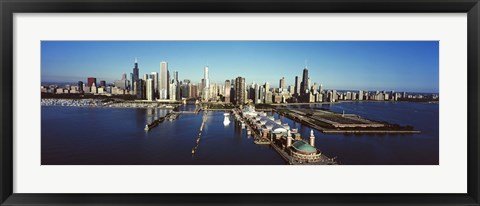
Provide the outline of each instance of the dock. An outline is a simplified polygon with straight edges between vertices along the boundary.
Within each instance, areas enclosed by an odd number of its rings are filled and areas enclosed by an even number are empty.
[[[144,130],[147,132],[151,130],[153,128],[157,126],[166,119],[172,121],[176,119],[178,115],[176,112],[171,112],[166,115],[155,120],[149,124],[146,124]]]
[[[207,113],[209,112],[205,111],[203,116],[202,119],[202,123],[200,127],[199,132],[197,136],[195,145],[192,149],[192,157],[194,156],[198,149],[199,144],[200,140],[203,130],[205,124],[207,119]]]

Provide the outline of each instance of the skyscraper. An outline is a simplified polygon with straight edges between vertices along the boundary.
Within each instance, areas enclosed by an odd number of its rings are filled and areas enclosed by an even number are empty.
[[[135,58],[134,66],[133,71],[133,75],[132,82],[134,82],[139,79],[139,71],[137,58]]]
[[[135,94],[137,99],[145,99],[145,90],[144,92],[145,81],[141,79],[136,80],[133,84],[134,90],[134,94]]]
[[[283,76],[281,80],[280,78],[279,85],[280,91],[282,91],[286,89],[285,84],[285,79]]]
[[[300,94],[305,94],[309,88],[308,87],[308,70],[306,66],[303,71],[302,81],[301,83],[301,87]]]
[[[205,84],[203,90],[204,90],[203,95],[203,99],[204,101],[208,101],[210,96],[209,95],[210,91],[208,90],[210,90],[210,86],[208,70],[209,69],[208,66],[205,66],[204,69],[204,78]]]
[[[172,79],[170,84],[169,85],[169,99],[172,100],[177,100],[176,97],[176,90],[177,86],[174,79]]]
[[[175,90],[176,92],[175,91],[176,100],[181,100],[181,91],[180,86],[181,88],[181,83],[178,79],[178,71],[175,71],[174,76],[175,86],[176,86]]]
[[[154,79],[152,78],[150,78],[146,80],[146,99],[150,101],[154,100]]]
[[[229,103],[230,103],[230,95],[231,85],[230,80],[226,80],[225,82],[224,91],[224,102]]]
[[[156,72],[151,72],[151,76],[150,74],[152,81],[153,79],[153,99],[155,99],[158,95],[158,81],[159,83],[158,79],[159,81],[158,77],[158,73]]]
[[[163,61],[161,62],[160,63],[160,69],[159,86],[159,97],[164,100],[167,99],[168,95],[168,89],[169,85],[168,78],[168,63],[164,61]]]
[[[239,76],[239,77],[236,78],[235,83],[235,95],[234,97],[236,106],[237,105],[243,105],[245,102],[245,78]]]
[[[299,95],[301,90],[300,85],[299,77],[297,76],[295,76],[295,84],[294,93],[297,97]]]
[[[82,81],[78,81],[78,89],[80,93],[83,93],[83,82]]]
[[[87,82],[88,87],[90,87],[94,84],[97,85],[96,78],[92,77],[88,77]]]

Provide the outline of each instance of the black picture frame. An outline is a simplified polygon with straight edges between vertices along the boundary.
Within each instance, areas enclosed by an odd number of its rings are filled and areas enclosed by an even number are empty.
[[[402,205],[480,205],[479,194],[479,126],[478,122],[479,92],[479,54],[480,40],[479,32],[480,6],[478,0],[340,0],[333,1],[329,0],[203,0],[89,0],[82,1],[52,0],[0,0],[1,20],[0,56],[1,70],[0,112],[2,116],[0,123],[0,160],[0,185],[1,205],[67,205],[71,204],[102,205],[149,205],[153,204],[164,205],[222,205],[226,204],[245,205],[296,205],[300,203],[306,205],[346,205],[359,204],[366,205],[379,204]],[[18,13],[127,13],[164,12],[168,13],[205,12],[229,12],[248,13],[252,12],[281,13],[331,12],[360,13],[368,12],[379,13],[415,13],[419,12],[434,13],[467,13],[468,39],[468,192],[464,194],[272,194],[267,192],[263,194],[25,194],[13,193],[13,118],[13,54],[13,14]]]

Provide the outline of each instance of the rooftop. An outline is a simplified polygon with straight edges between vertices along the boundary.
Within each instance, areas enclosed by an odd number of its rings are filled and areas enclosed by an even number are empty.
[[[300,140],[296,140],[298,141],[294,141],[294,143],[292,145],[296,150],[301,151],[307,153],[313,153],[317,152],[316,148],[314,147],[313,147],[304,141]]]

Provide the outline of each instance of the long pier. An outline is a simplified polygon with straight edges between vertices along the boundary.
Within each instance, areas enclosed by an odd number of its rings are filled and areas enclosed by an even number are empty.
[[[163,122],[165,119],[170,118],[176,118],[176,114],[177,116],[178,114],[174,112],[171,112],[166,115],[157,119],[158,120],[155,120],[149,124],[146,125],[144,129],[144,130],[148,132],[149,131],[153,128],[159,125],[159,123]]]
[[[292,119],[292,120],[312,128],[322,132],[323,133],[370,133],[383,134],[381,133],[387,134],[385,133],[394,134],[412,134],[421,133],[420,131],[414,130],[366,130],[350,129],[346,129],[344,128],[336,130],[337,129],[328,129],[311,122],[309,117],[302,117],[297,115],[293,115],[288,112],[276,111],[274,112],[276,112],[282,116]]]
[[[196,143],[194,147],[192,149],[192,156],[194,156],[198,149],[199,143],[203,130],[205,124],[207,119],[207,113],[209,112],[205,111],[203,116],[202,119],[202,124],[201,124],[199,132],[196,139]]]

